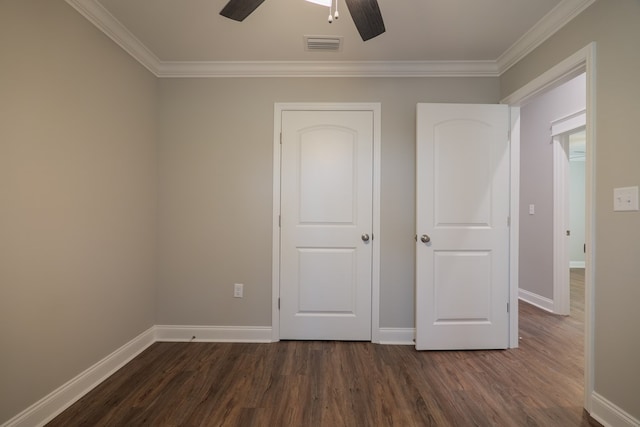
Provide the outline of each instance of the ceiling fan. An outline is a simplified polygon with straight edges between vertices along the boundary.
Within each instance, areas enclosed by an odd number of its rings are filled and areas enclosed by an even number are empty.
[[[377,0],[344,0],[360,35],[364,41],[371,39],[385,32],[385,28],[380,9]],[[242,21],[254,11],[265,0],[230,0],[221,11],[220,15],[236,21]]]

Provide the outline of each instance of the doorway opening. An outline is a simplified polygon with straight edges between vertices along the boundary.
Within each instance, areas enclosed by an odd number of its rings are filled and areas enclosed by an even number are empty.
[[[585,296],[584,289],[586,244],[585,239],[585,170],[586,148],[586,130],[583,126],[580,130],[565,135],[568,153],[569,179],[568,191],[569,213],[569,228],[570,232],[568,249],[569,257],[569,279],[567,292],[569,296],[569,308],[567,315],[584,319],[584,308]]]
[[[584,276],[586,244],[585,237],[585,181],[586,135],[585,110],[552,123],[553,149],[553,294],[553,313],[563,315],[571,315],[571,304],[580,302],[572,300],[571,289],[575,286],[572,273]]]
[[[520,202],[522,208],[520,214],[520,257],[519,292],[521,300],[551,313],[542,316],[559,328],[568,328],[562,352],[568,359],[577,362],[567,365],[567,379],[580,386],[577,393],[585,389],[579,375],[575,378],[573,372],[580,372],[585,366],[579,359],[584,347],[584,312],[571,307],[571,286],[574,288],[574,302],[584,297],[576,272],[572,278],[570,273],[571,205],[571,174],[569,158],[571,135],[586,129],[586,82],[584,72],[531,99],[521,109],[521,145]],[[521,329],[519,334],[533,343],[544,331],[537,327],[529,330]],[[554,315],[574,316],[570,318],[553,319]],[[581,149],[586,160],[586,144]]]
[[[594,378],[593,362],[594,358],[594,272],[595,200],[595,148],[596,143],[595,132],[595,44],[591,43],[545,72],[501,101],[512,107],[512,122],[517,129],[521,127],[521,107],[538,97],[584,73],[585,105],[585,127],[586,133],[585,146],[585,229],[584,313],[584,408],[591,413]],[[513,307],[510,327],[511,347],[518,347],[518,317],[517,308],[521,257],[519,250],[522,238],[519,234],[521,213],[528,212],[528,205],[526,211],[521,204],[519,182],[521,177],[520,150],[520,140],[512,139],[512,200],[511,273],[512,287],[511,302]],[[535,215],[536,209],[534,205],[533,210]]]
[[[584,288],[586,243],[585,242],[585,189],[586,129],[582,129],[576,132],[568,135],[569,143],[569,224],[571,232],[569,242],[569,315],[581,315],[584,320]]]

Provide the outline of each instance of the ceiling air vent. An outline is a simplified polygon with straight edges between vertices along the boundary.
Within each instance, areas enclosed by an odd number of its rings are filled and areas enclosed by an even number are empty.
[[[306,51],[331,51],[336,52],[342,50],[342,37],[330,36],[304,36],[305,48]]]

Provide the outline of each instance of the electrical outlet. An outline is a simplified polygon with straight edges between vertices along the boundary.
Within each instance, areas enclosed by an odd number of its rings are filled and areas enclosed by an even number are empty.
[[[243,284],[237,283],[235,284],[234,285],[234,295],[232,295],[236,298],[243,298]]]

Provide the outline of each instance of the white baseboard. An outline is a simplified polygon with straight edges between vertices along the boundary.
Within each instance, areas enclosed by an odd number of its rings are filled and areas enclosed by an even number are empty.
[[[570,268],[585,268],[586,264],[585,265],[585,261],[570,261]]]
[[[519,299],[520,299],[526,302],[544,310],[553,313],[554,304],[553,300],[536,294],[532,292],[519,288]]]
[[[415,345],[415,328],[379,328],[379,343],[387,345]]]
[[[43,426],[54,418],[147,348],[156,341],[191,341],[193,336],[197,337],[192,341],[211,342],[272,342],[271,327],[222,327],[200,326],[174,326],[158,325],[149,329],[115,351],[6,422],[0,427],[26,427]]]
[[[155,342],[154,326],[152,327],[104,358],[23,411],[5,423],[2,427],[23,427],[43,426],[86,394],[127,363]]]
[[[272,327],[266,327],[221,326],[184,326],[156,325],[156,341],[183,342],[193,341],[196,342],[246,342],[261,343],[272,342]]]
[[[86,370],[5,423],[1,427],[25,427],[42,426],[66,409],[155,342],[160,341],[185,342],[191,341],[208,342],[272,342],[272,327],[194,326],[157,325],[149,329]],[[593,392],[591,416],[606,427],[640,427],[640,422],[598,394]],[[415,328],[379,328],[380,344],[393,345],[414,345]],[[520,289],[520,298],[547,311],[551,311],[552,301],[530,292]]]
[[[629,414],[594,391],[591,395],[591,411],[590,415],[597,421],[606,427],[640,427],[640,421]]]

